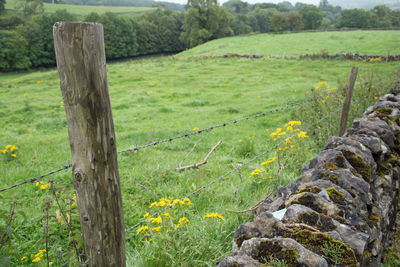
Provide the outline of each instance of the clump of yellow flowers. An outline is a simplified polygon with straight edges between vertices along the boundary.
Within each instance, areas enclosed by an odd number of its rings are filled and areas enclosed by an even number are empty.
[[[41,249],[43,250],[39,250],[36,254],[31,254],[30,256],[32,264],[33,263],[37,263],[41,261],[41,260],[45,255],[46,249]],[[28,256],[24,256],[19,260],[22,262],[26,261],[28,258]],[[52,262],[49,262],[49,265],[52,265]]]
[[[275,155],[271,157],[260,163],[263,166],[260,168],[256,168],[251,174],[250,178],[254,177],[255,178],[265,177],[270,180],[272,177],[271,171],[274,163],[284,156],[282,153],[285,151],[290,151],[296,149],[295,143],[297,139],[301,139],[308,138],[307,132],[303,131],[298,127],[301,126],[301,121],[290,121],[282,127],[276,129],[268,135],[274,142],[278,144],[276,150],[274,151]],[[326,83],[321,83],[317,86],[321,87],[326,85]],[[280,164],[278,161],[278,165]]]
[[[188,218],[184,216],[180,217],[180,216],[175,217],[171,214],[167,212],[161,213],[155,217],[149,217],[150,213],[146,212],[143,216],[143,218],[148,218],[146,221],[147,225],[141,226],[137,231],[137,235],[140,235],[151,242],[149,236],[158,232],[164,231],[168,233],[172,231],[176,230],[182,227],[189,222]],[[149,208],[154,210],[159,208],[163,209],[167,207],[171,207],[192,206],[192,203],[189,198],[171,200],[167,198],[160,198],[159,201],[152,202],[149,206]],[[179,213],[179,210],[176,211]]]
[[[12,159],[17,157],[17,153],[18,147],[15,145],[6,145],[4,149],[2,150],[0,150],[0,154],[5,156],[8,159]]]

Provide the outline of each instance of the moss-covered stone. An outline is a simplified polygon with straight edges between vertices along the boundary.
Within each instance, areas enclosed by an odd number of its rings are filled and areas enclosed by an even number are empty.
[[[327,180],[337,185],[339,184],[339,180],[337,176],[335,174],[328,172],[322,172],[320,173],[319,174],[319,179],[326,180]]]
[[[285,261],[286,264],[291,267],[294,267],[298,265],[297,260],[297,251],[294,249],[288,249],[282,246],[279,242],[270,240],[267,240],[260,242],[258,249],[259,251],[257,255],[255,255],[255,259],[262,263],[266,263],[266,259],[270,258],[270,257]]]
[[[323,191],[317,186],[312,186],[314,187],[309,187],[303,188],[297,191],[296,194],[302,193],[305,192],[310,192],[316,194],[320,192],[321,191]]]
[[[327,214],[326,213],[326,211],[325,211],[315,204],[315,198],[313,198],[311,194],[303,194],[298,197],[290,203],[291,205],[294,204],[300,204],[304,206],[308,207],[319,213]]]
[[[382,177],[386,175],[389,175],[391,172],[392,168],[392,164],[391,164],[387,161],[385,162],[384,162],[378,165],[378,172],[377,170],[378,175]]]
[[[368,217],[367,223],[370,227],[377,226],[379,224],[380,220],[380,216],[374,214],[370,214]]]
[[[354,251],[345,244],[344,243],[334,239],[328,235],[320,232],[314,232],[298,228],[293,228],[292,230],[287,232],[285,237],[291,238],[295,240],[301,244],[306,248],[321,256],[325,258],[331,267],[334,263],[329,256],[324,254],[323,248],[325,244],[329,244],[334,245],[340,248],[341,252],[340,258],[340,266],[349,266],[353,267],[357,266],[357,260]]]
[[[332,201],[336,203],[341,205],[345,205],[346,203],[345,199],[344,194],[340,193],[336,188],[333,187],[325,189],[329,196]]]
[[[360,157],[353,152],[348,150],[342,149],[340,149],[346,159],[367,182],[371,182],[371,166]]]
[[[304,213],[299,216],[297,220],[297,223],[303,223],[312,226],[317,229],[321,231],[326,232],[334,230],[336,228],[333,223],[332,218],[329,217],[325,215],[316,213],[317,212],[312,212],[308,213]]]
[[[235,242],[238,247],[239,248],[240,248],[243,242],[250,239],[254,237],[255,236],[251,236],[244,234],[240,236],[235,239]]]

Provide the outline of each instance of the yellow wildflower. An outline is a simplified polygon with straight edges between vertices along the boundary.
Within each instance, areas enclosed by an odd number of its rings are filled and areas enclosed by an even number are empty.
[[[165,217],[172,219],[172,216],[168,213],[163,213],[162,215]]]
[[[147,231],[149,228],[148,226],[144,226],[140,227],[137,231],[137,234],[139,234],[139,233]]]
[[[157,223],[161,224],[162,223],[162,219],[161,216],[159,216],[155,218],[149,218],[149,221],[153,223]]]
[[[192,205],[192,201],[191,203],[190,199],[186,198],[182,200],[184,201],[183,202],[188,205]]]
[[[5,145],[7,146],[4,148],[9,149],[13,146],[11,145]]]
[[[31,261],[35,263],[40,261],[40,259],[41,258],[37,257]]]
[[[157,227],[152,228],[153,233],[154,232],[156,232],[160,231],[160,228],[162,227],[159,226]]]
[[[195,127],[191,130],[194,131],[199,131],[199,128],[197,127]]]
[[[49,186],[50,188],[50,184],[43,184],[45,185],[41,185],[40,188],[42,190],[44,190],[48,188]]]
[[[24,93],[24,97],[28,97],[30,95],[28,93]]]
[[[156,208],[158,206],[158,202],[155,202],[151,203],[149,207],[151,208],[155,206]]]
[[[10,151],[12,152],[18,149],[14,144],[12,147],[11,145]]]
[[[266,171],[264,170],[255,169],[252,173],[251,171],[251,176],[254,176],[259,174]]]
[[[275,157],[267,159],[267,161],[260,163],[263,165],[267,165],[274,162],[277,158],[278,157]]]
[[[145,218],[149,216],[149,213],[146,213],[142,216]]]
[[[0,153],[5,154],[7,153],[7,150],[0,150]]]
[[[12,154],[11,156],[15,158],[16,156],[16,154]]]
[[[203,216],[204,219],[209,218],[217,218],[223,220],[225,219],[219,214],[217,213],[209,213]]]
[[[287,132],[288,131],[293,131],[293,127],[289,125],[286,127]]]
[[[179,199],[175,199],[175,201],[174,199],[171,205],[174,205],[180,202],[180,200]]]
[[[300,132],[296,135],[300,138],[307,138],[308,137],[306,132],[302,131],[303,132]]]
[[[23,260],[27,259],[27,256],[23,256],[21,259],[21,261],[25,261]]]
[[[179,219],[179,223],[188,223],[189,221],[187,217],[183,217]]]

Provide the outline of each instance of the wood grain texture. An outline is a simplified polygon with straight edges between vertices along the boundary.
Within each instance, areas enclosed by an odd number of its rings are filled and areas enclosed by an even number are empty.
[[[89,261],[89,266],[125,266],[125,232],[123,211],[117,160],[116,142],[108,88],[104,47],[103,26],[97,23],[72,23],[58,22],[53,26],[54,43],[61,88],[68,124],[68,131],[72,157],[72,167],[73,181],[76,192],[81,226],[85,248],[85,254]]]
[[[354,87],[358,72],[358,68],[356,67],[352,67],[350,75],[348,84],[346,97],[344,103],[342,111],[341,119],[340,123],[338,136],[341,137],[345,132],[347,124],[348,116],[350,111],[351,101],[352,96]]]

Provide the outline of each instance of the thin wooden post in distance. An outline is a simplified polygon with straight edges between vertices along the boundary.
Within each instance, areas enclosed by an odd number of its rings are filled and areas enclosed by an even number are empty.
[[[356,67],[352,67],[348,83],[347,92],[342,111],[341,119],[340,123],[338,136],[341,137],[345,133],[348,117],[348,116],[350,109],[351,100],[355,83],[357,76],[358,72],[358,68]]]
[[[73,181],[77,197],[77,201],[86,257],[89,261],[89,266],[113,266],[122,267],[126,266],[125,251],[125,232],[121,193],[118,169],[116,143],[108,87],[104,46],[103,27],[100,23],[90,23],[78,22],[74,23],[58,22],[53,27],[54,44],[62,94],[67,117],[69,138],[72,157],[72,169]]]

